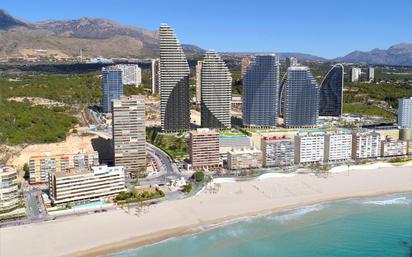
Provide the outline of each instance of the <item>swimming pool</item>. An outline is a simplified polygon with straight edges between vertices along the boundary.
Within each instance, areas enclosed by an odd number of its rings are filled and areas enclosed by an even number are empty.
[[[86,204],[80,205],[76,205],[72,207],[75,209],[83,209],[97,207],[103,207],[111,204],[103,201],[94,201],[96,202],[91,202]]]

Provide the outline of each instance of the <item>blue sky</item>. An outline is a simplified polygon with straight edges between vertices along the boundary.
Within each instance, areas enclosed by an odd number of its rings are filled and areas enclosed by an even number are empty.
[[[398,43],[412,43],[412,0],[339,0],[296,0],[292,1],[262,0],[206,0],[202,1],[170,0],[67,0],[0,0],[0,7],[18,18],[33,22],[48,19],[72,19],[84,16],[107,18],[122,24],[134,25],[152,30],[156,30],[162,21],[174,27],[181,42],[194,44],[206,49],[213,49],[219,51],[246,51],[301,52],[331,58],[344,55],[354,50],[370,50],[374,48],[385,48]]]

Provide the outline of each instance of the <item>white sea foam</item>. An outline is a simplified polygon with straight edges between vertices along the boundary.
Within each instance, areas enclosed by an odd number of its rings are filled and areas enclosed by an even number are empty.
[[[367,201],[363,202],[366,204],[377,205],[385,206],[383,205],[392,205],[397,204],[406,205],[411,204],[411,200],[406,197],[399,197],[395,198],[382,200],[375,200]]]
[[[298,208],[282,214],[271,215],[267,217],[268,219],[277,221],[281,223],[284,223],[291,220],[295,220],[309,213],[319,211],[325,208],[325,204],[316,204],[314,205],[307,206],[300,208]]]

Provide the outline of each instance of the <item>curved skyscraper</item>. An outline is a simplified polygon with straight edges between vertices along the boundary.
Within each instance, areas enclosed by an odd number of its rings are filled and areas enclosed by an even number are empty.
[[[246,126],[268,127],[275,126],[277,122],[278,110],[279,71],[279,58],[274,55],[257,55],[249,66],[243,80],[243,124]]]
[[[201,126],[207,128],[231,128],[231,122],[230,111],[231,107],[231,89],[232,79],[229,70],[221,58],[219,54],[213,51],[209,51],[205,53],[203,62],[201,68]]]
[[[287,77],[284,94],[285,92],[284,121],[286,127],[312,127],[316,125],[319,113],[319,86],[307,67],[299,66],[293,66],[288,68],[287,73]]]
[[[343,102],[343,84],[344,84],[343,80],[344,68],[342,64],[335,64],[329,71],[324,78],[321,84],[320,91],[319,116],[339,116],[342,114]]]
[[[186,57],[173,29],[169,26],[165,24],[161,24],[159,32],[160,46],[160,100],[161,126],[164,131],[172,132],[175,131],[185,131],[190,129],[190,112],[189,89],[189,74],[190,72]]]

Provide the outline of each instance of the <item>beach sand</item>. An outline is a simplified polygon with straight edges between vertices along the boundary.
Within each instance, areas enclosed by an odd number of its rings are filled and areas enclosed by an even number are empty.
[[[302,206],[323,202],[352,198],[407,192],[412,192],[412,167],[393,167],[379,169],[332,173],[325,177],[308,174],[303,174],[237,182],[214,183],[199,194],[193,197],[180,200],[164,202],[148,207],[138,216],[133,208],[129,213],[123,210],[118,210],[84,216],[63,218],[53,221],[0,229],[0,256],[10,257],[85,256],[98,256],[159,241],[171,237],[196,232],[199,228],[237,218],[287,210]]]

